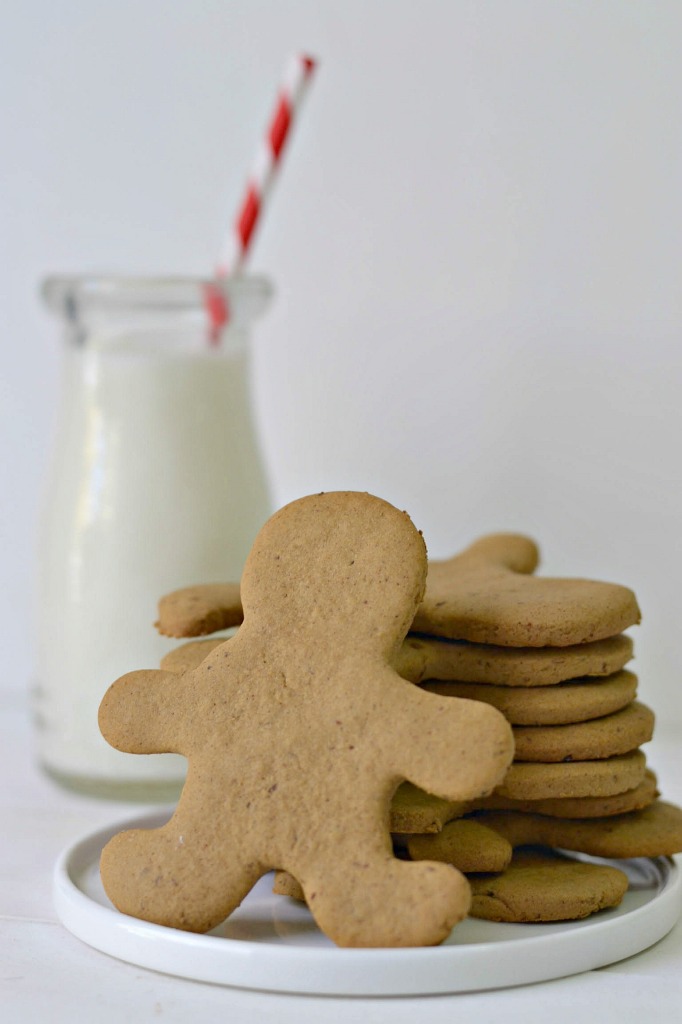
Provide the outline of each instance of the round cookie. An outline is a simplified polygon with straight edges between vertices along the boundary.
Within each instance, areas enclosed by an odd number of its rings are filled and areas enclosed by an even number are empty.
[[[622,634],[591,642],[561,647],[509,647],[411,634],[406,639],[399,653],[395,666],[401,676],[419,684],[425,680],[454,680],[466,682],[528,687],[541,687],[579,678],[608,676],[623,668],[633,658],[633,641],[629,636]]]
[[[610,866],[578,862],[549,851],[524,851],[515,852],[510,866],[499,876],[468,876],[472,892],[470,916],[494,921],[517,922],[543,922],[581,919],[606,908],[615,907],[620,903],[628,887],[628,878],[621,870]]]
[[[637,750],[628,754],[597,760],[560,763],[514,762],[509,768],[503,781],[494,791],[496,795],[524,800],[532,800],[565,797],[588,797],[609,796],[632,789],[642,781],[646,768],[646,759],[641,751]]]
[[[616,635],[640,621],[640,613],[634,593],[624,586],[581,579],[553,579],[530,576],[538,562],[537,546],[530,539],[516,534],[495,534],[481,538],[460,554],[448,560],[429,562],[426,593],[413,622],[412,631],[481,643],[517,647],[561,647],[589,642]]]
[[[471,809],[515,810],[562,818],[591,818],[618,815],[641,809],[650,805],[658,796],[656,775],[647,769],[641,782],[633,788],[614,795],[606,796],[569,797],[528,800],[508,798],[495,794],[479,799],[472,805]]]
[[[628,753],[650,740],[653,734],[654,720],[653,712],[645,705],[635,701],[624,708],[609,715],[576,724],[540,726],[515,726],[513,730],[515,743],[515,762],[555,762],[590,761]]]
[[[516,687],[455,681],[428,681],[421,684],[423,689],[436,694],[478,700],[491,704],[503,713],[511,724],[532,726],[573,724],[608,715],[625,707],[634,700],[637,688],[637,677],[626,669],[602,679],[581,679],[545,687]]]

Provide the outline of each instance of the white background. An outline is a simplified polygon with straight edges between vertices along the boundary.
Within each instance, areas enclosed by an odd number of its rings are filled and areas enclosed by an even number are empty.
[[[681,238],[682,5],[674,0],[477,0],[343,0],[117,0],[0,0],[0,403],[2,687],[23,693],[31,674],[36,523],[58,392],[59,338],[37,300],[37,283],[48,272],[208,273],[239,197],[289,52],[308,49],[321,63],[253,254],[252,267],[273,277],[279,297],[255,336],[255,389],[277,505],[311,491],[336,488],[368,489],[409,510],[435,557],[452,554],[482,532],[501,529],[529,532],[542,546],[544,572],[615,580],[637,590],[645,622],[635,633],[642,695],[662,718],[682,714],[680,634],[682,575],[680,456],[682,373]]]

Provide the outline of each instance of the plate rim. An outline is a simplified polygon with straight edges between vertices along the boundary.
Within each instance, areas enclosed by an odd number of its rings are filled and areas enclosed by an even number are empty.
[[[53,902],[62,925],[80,940],[106,954],[135,965],[180,977],[238,988],[285,993],[328,995],[421,995],[479,991],[549,980],[605,966],[642,951],[663,937],[674,927],[682,912],[682,872],[672,857],[631,858],[656,865],[662,885],[647,902],[617,917],[587,918],[555,933],[426,947],[368,948],[311,947],[187,932],[130,917],[90,897],[77,883],[76,874],[95,863],[105,842],[121,830],[138,827],[159,827],[173,811],[173,806],[153,809],[82,834],[61,852],[53,869]],[[484,973],[480,968],[495,950],[497,973],[491,972],[489,958]],[[408,977],[407,964],[421,975]]]

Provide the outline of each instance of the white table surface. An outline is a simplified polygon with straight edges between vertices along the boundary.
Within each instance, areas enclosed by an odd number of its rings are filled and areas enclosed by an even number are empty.
[[[522,1021],[527,1024],[597,1019],[603,1024],[655,1019],[660,1024],[682,1021],[682,923],[653,947],[623,962],[576,976],[534,985],[480,993],[447,996],[358,999],[281,995],[233,989],[178,979],[119,962],[83,944],[60,925],[51,902],[52,868],[60,852],[83,834],[141,812],[141,805],[97,800],[66,792],[45,777],[34,764],[32,733],[24,703],[17,695],[0,696],[0,766],[5,782],[0,799],[3,825],[0,843],[0,1019],[4,1024],[82,1022],[197,1022],[220,1019],[229,1021],[334,1024],[358,1020],[364,1024],[471,1021],[475,1024]],[[663,797],[682,805],[682,723],[658,722],[654,740],[645,748],[649,763],[658,774]]]

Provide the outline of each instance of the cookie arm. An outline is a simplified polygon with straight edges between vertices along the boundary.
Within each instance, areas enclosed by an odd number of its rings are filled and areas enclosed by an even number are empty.
[[[179,638],[199,636],[240,625],[243,620],[243,614],[240,595],[240,587],[238,583],[217,583],[198,585],[177,590],[161,598],[158,607],[158,619],[155,625],[160,634]]]
[[[100,731],[109,744],[119,750],[131,753],[152,753],[179,752],[179,726],[183,716],[174,709],[175,705],[181,708],[186,698],[187,686],[182,677],[174,673],[155,670],[144,670],[129,673],[121,677],[109,687],[100,705],[98,718]]]
[[[423,691],[409,684],[401,683],[400,717],[393,713],[391,720],[392,749],[395,757],[395,765],[400,775],[422,789],[444,799],[455,801],[469,800],[489,792],[501,782],[513,757],[514,746],[512,730],[502,714],[490,705],[467,699],[440,696]],[[396,697],[394,688],[393,693],[394,710]]]
[[[190,641],[172,650],[161,659],[160,666],[163,670],[179,675],[197,668],[212,651],[226,641],[225,637]]]
[[[475,541],[459,555],[455,556],[450,562],[458,561],[458,565],[483,563],[492,566],[504,568],[519,574],[532,574],[539,564],[539,549],[532,539],[520,534],[500,533],[486,535]]]

